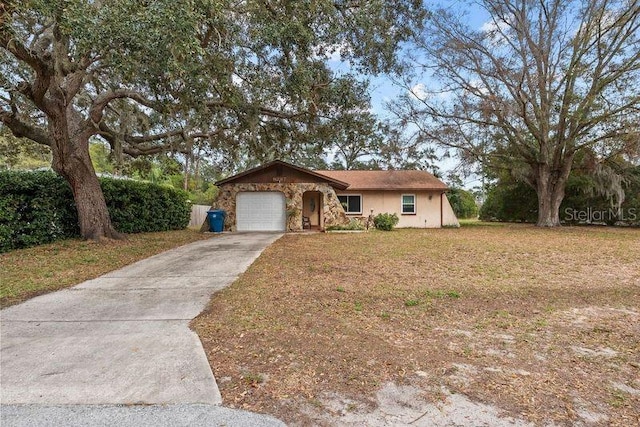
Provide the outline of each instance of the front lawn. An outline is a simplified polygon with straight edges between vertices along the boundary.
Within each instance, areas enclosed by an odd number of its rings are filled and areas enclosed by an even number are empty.
[[[128,236],[127,240],[119,241],[105,241],[99,242],[76,239],[65,240],[30,248],[17,250],[6,253],[0,253],[0,307],[16,304],[34,296],[72,286],[158,253],[211,236],[188,229],[184,230],[162,232],[133,234]]]
[[[235,284],[214,296],[208,310],[192,323],[204,345],[226,405],[273,414],[292,424],[374,424],[373,419],[390,421],[389,396],[395,396],[397,413],[415,409],[409,399],[404,404],[397,391],[445,410],[452,401],[466,402],[467,408],[489,408],[502,416],[537,424],[637,425],[640,418],[640,229],[583,228],[539,229],[524,224],[500,227],[474,227],[434,230],[400,230],[387,233],[286,235],[268,249]],[[429,425],[428,418],[418,412],[418,424]],[[385,405],[386,414],[380,415],[380,405]]]

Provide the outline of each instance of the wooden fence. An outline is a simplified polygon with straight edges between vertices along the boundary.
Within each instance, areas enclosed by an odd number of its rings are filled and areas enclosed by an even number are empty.
[[[207,211],[212,207],[207,205],[192,205],[189,227],[200,228],[204,222],[207,216]]]

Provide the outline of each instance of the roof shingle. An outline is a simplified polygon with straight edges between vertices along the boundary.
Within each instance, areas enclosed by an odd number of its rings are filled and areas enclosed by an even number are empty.
[[[314,172],[350,184],[347,190],[446,190],[449,188],[444,183],[429,172],[418,170],[331,170],[319,170]]]

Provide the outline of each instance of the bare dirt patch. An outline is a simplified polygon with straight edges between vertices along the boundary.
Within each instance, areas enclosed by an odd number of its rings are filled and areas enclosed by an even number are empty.
[[[270,247],[234,285],[214,297],[206,312],[192,323],[204,345],[226,405],[272,414],[294,425],[550,425],[640,425],[640,249],[640,229],[579,228],[541,230],[526,226],[464,228],[457,230],[405,230],[388,233],[287,235]]]

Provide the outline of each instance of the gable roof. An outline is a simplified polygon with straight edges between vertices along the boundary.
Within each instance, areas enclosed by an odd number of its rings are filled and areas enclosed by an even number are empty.
[[[329,183],[332,186],[341,190],[345,190],[349,185],[349,184],[331,176],[322,174],[312,170],[301,167],[279,160],[275,160],[265,164],[245,171],[217,182],[214,184],[217,186],[233,182],[249,175],[261,172],[273,167],[282,166],[310,176],[318,180],[325,181]]]
[[[425,171],[417,170],[336,170],[332,171],[324,170],[320,170],[316,173],[341,181],[349,183],[347,190],[434,190],[446,191],[448,189],[447,185],[430,173]]]

